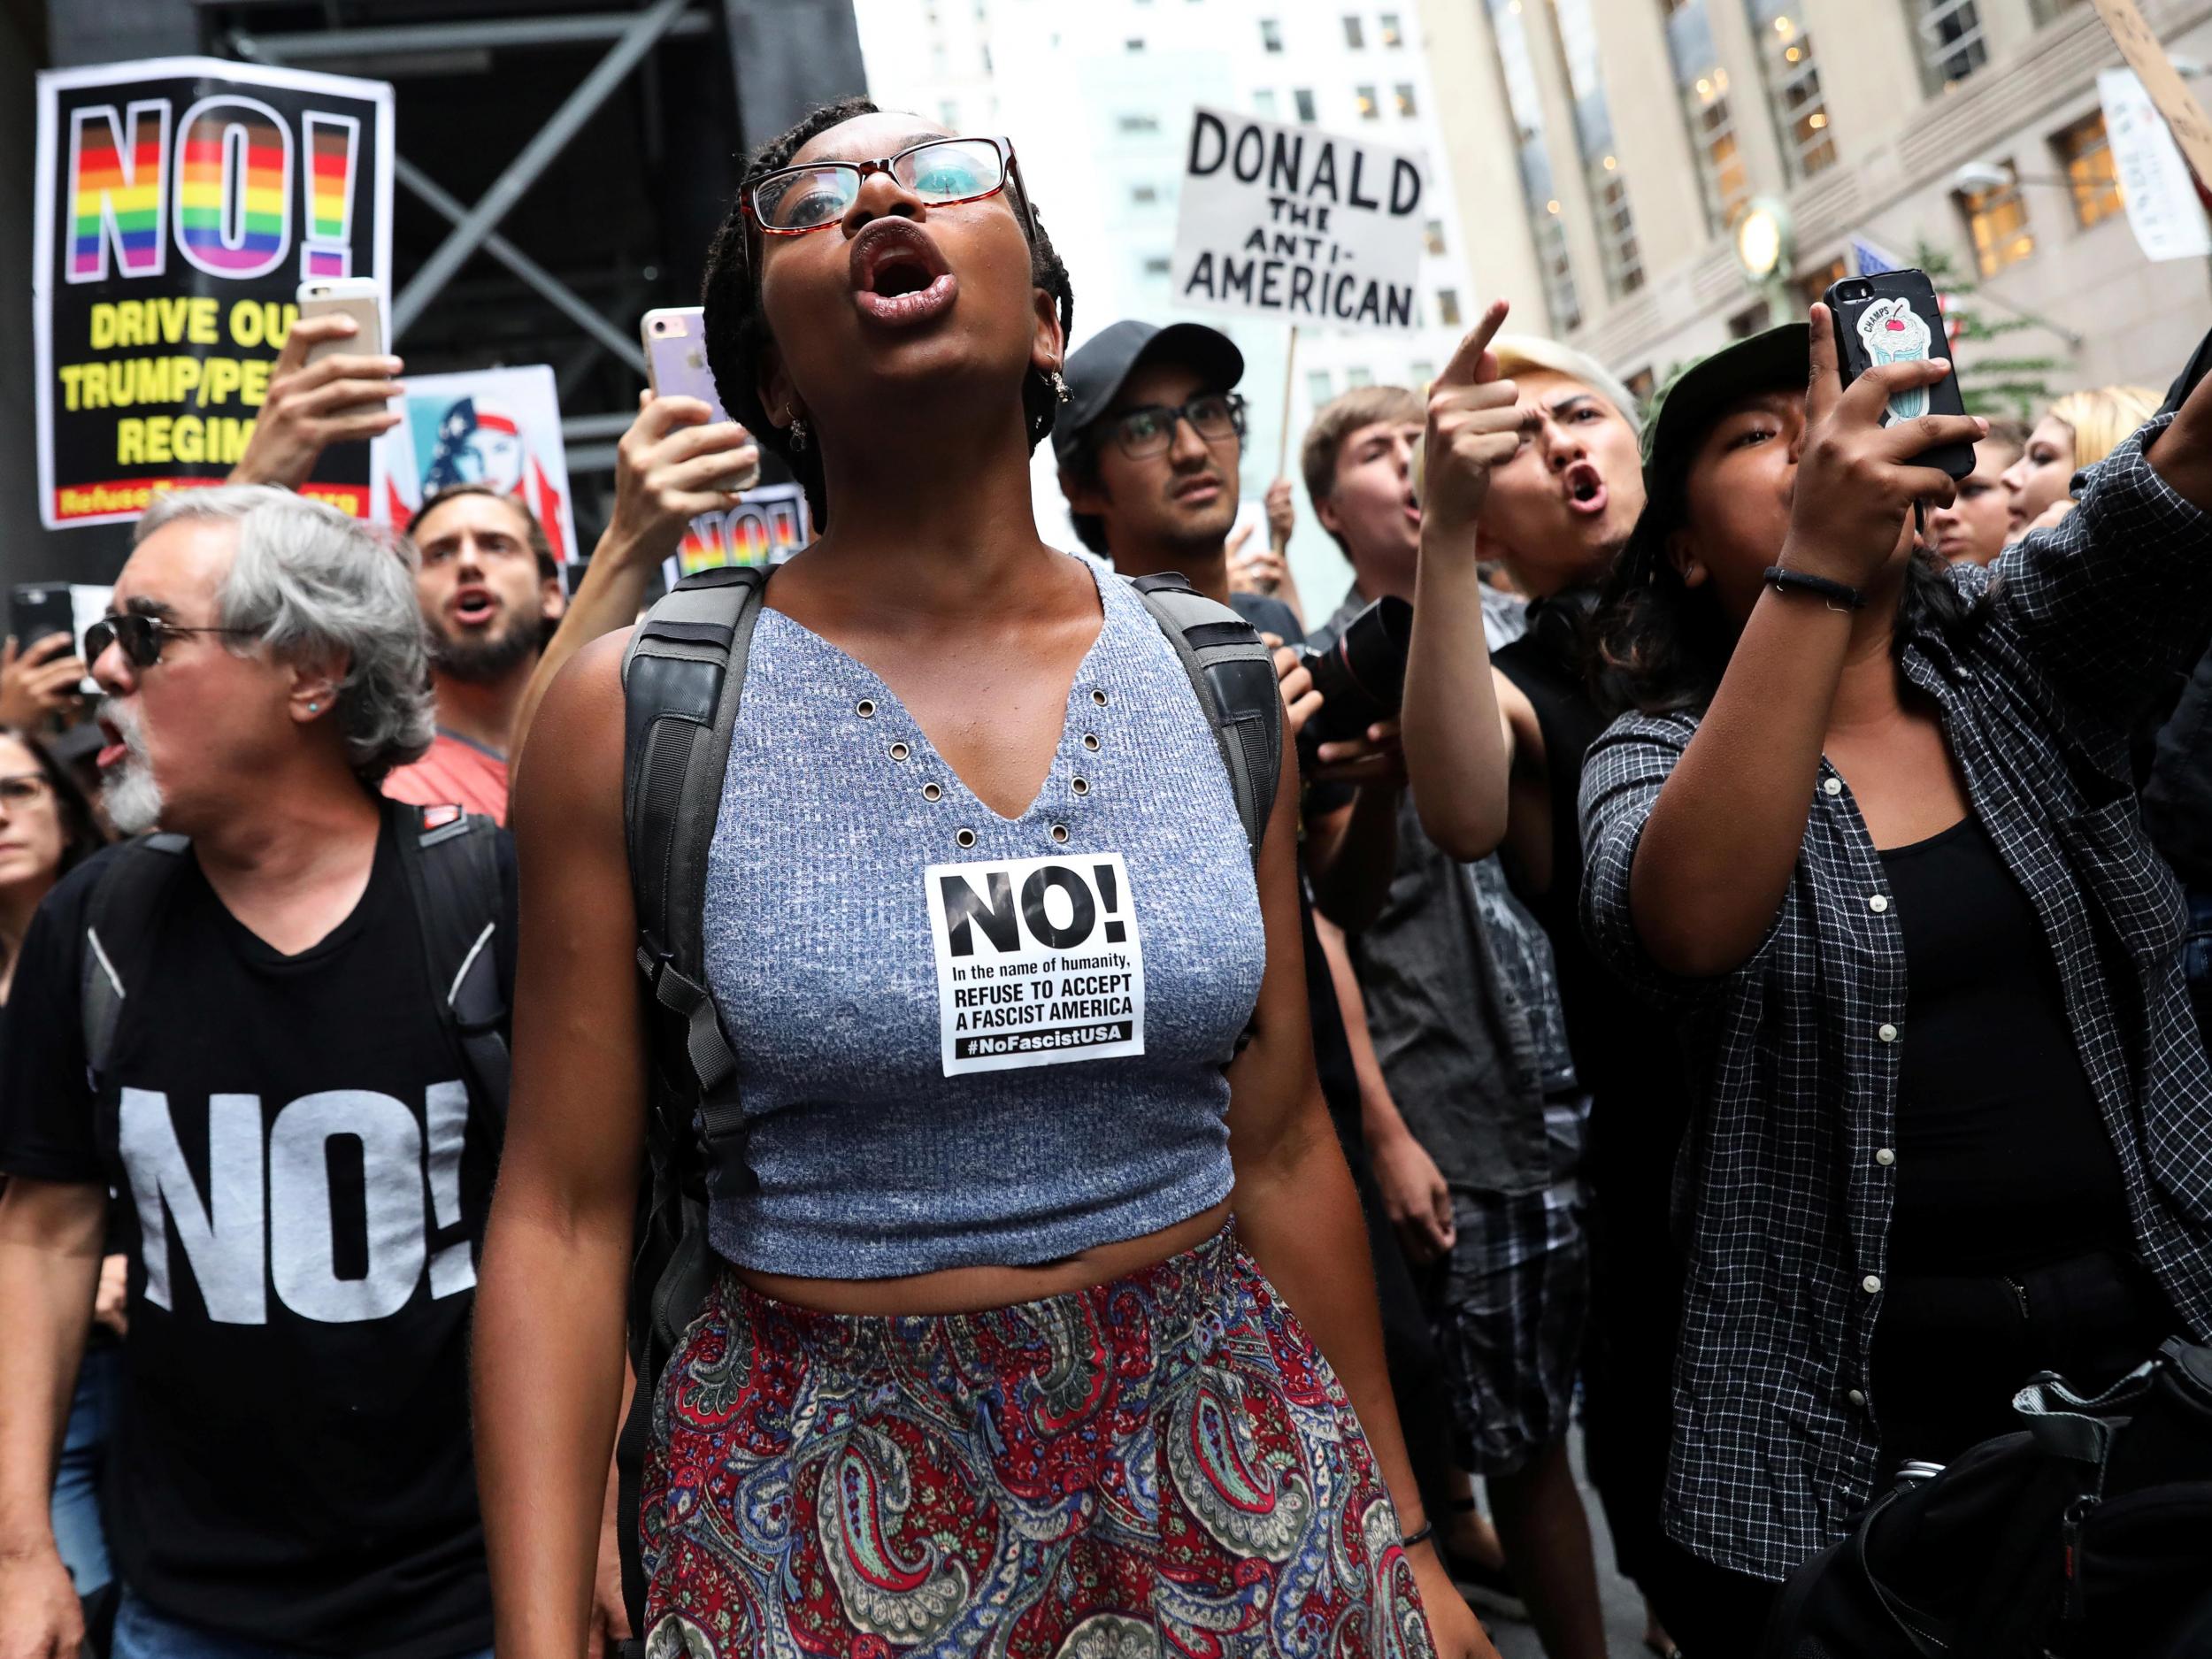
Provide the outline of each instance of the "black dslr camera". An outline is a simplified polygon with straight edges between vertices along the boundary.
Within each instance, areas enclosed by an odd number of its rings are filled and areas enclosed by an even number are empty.
[[[1373,724],[1395,718],[1401,710],[1412,627],[1413,607],[1402,598],[1385,595],[1356,615],[1332,646],[1325,650],[1306,649],[1302,659],[1324,702],[1301,733],[1305,765],[1311,767],[1314,749],[1321,743],[1356,740]]]

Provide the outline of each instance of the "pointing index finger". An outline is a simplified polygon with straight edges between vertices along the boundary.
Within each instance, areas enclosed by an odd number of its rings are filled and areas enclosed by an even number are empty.
[[[1493,302],[1471,331],[1463,340],[1435,383],[1439,386],[1470,385],[1496,378],[1495,364],[1489,364],[1486,372],[1485,357],[1489,347],[1509,311],[1509,303],[1502,299]]]

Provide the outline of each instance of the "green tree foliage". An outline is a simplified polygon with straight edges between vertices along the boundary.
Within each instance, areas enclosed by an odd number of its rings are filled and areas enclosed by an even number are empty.
[[[2047,356],[2004,356],[1991,351],[2008,337],[2038,326],[2027,318],[2000,314],[1987,305],[1972,303],[1978,285],[1960,272],[1952,256],[1923,241],[1916,248],[1915,262],[1928,276],[1939,294],[1967,303],[1958,307],[1959,334],[1955,349],[1964,404],[1969,412],[1996,418],[2008,417],[2032,423],[2057,396],[2046,377],[2067,366],[2062,359]]]

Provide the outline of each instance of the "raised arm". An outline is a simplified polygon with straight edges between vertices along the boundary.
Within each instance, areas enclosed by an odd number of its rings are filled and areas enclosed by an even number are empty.
[[[1406,1454],[1385,1366],[1367,1236],[1356,1194],[1320,1092],[1310,1034],[1296,880],[1297,783],[1295,750],[1288,746],[1258,874],[1268,956],[1249,1041],[1231,1067],[1230,1148],[1235,1172],[1234,1210],[1239,1237],[1337,1372],[1369,1441],[1403,1527],[1413,1531],[1423,1525],[1423,1503]],[[1411,1556],[1441,1659],[1496,1659],[1475,1619],[1450,1584],[1435,1548],[1423,1544]]]
[[[307,480],[324,450],[334,443],[370,441],[396,426],[403,417],[386,404],[404,388],[395,378],[403,365],[397,357],[341,352],[305,364],[310,347],[354,336],[358,326],[349,316],[333,314],[296,321],[272,370],[265,400],[256,418],[246,451],[227,476],[226,482],[273,484],[297,490]]]
[[[713,422],[711,407],[698,399],[641,394],[640,413],[617,445],[615,509],[552,640],[548,641],[518,707],[510,741],[510,755],[518,769],[527,733],[551,685],[570,659],[591,641],[634,624],[648,585],[663,561],[676,552],[692,518],[732,508],[759,475],[758,450],[743,427],[733,422]]]
[[[2174,414],[2150,422],[2091,472],[2075,510],[2050,528],[2032,534],[2006,552],[1994,568],[1989,603],[1997,618],[2017,630],[2039,665],[2082,706],[2114,722],[2126,722],[2200,649],[2212,614],[2212,387],[2207,376]]]
[[[16,1659],[73,1659],[84,1635],[81,1608],[52,1533],[50,1509],[58,1451],[93,1308],[101,1261],[107,1194],[97,1184],[61,1183],[17,1178],[0,1189],[0,1655]]]
[[[1753,955],[1774,922],[1801,850],[1835,693],[1854,640],[1854,613],[1818,595],[1767,588],[1753,606],[1709,708],[1652,807],[1635,852],[1629,898],[1637,936],[1659,968],[1684,978],[1713,978],[1732,972]],[[1949,367],[1941,360],[1879,365],[1841,390],[1826,307],[1812,307],[1806,427],[1779,565],[1863,589],[1896,555],[1913,501],[1951,498],[1952,482],[1941,471],[1912,463],[1931,446],[1974,441],[1985,424],[1972,418],[1927,415],[1883,427],[1882,409],[1893,392],[1938,380]],[[1868,638],[1886,657],[1888,634],[1878,626]]]
[[[587,647],[548,694],[541,716],[546,757],[519,778],[511,816],[521,873],[513,1095],[478,1287],[472,1353],[477,1463],[502,1659],[573,1659],[585,1651],[608,1467],[624,1386],[627,1278],[644,1125],[647,1053],[634,964],[635,928],[622,823],[623,704],[618,670],[623,635]]]
[[[1475,529],[1493,468],[1513,457],[1523,425],[1515,383],[1502,379],[1488,345],[1509,312],[1505,302],[1495,302],[1462,343],[1431,391],[1424,449],[1420,549],[1402,716],[1405,760],[1423,829],[1437,845],[1460,859],[1486,856],[1504,838],[1508,818],[1508,757],[1502,742],[1483,620]]]

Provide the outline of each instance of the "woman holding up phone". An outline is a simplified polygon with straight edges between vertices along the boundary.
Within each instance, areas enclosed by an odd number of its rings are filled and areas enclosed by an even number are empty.
[[[705,886],[708,986],[738,1056],[749,1183],[710,1202],[718,1279],[659,1383],[641,1501],[647,1651],[659,1656],[920,1650],[1033,1655],[1198,1651],[1416,1659],[1492,1653],[1433,1549],[1390,1402],[1360,1210],[1315,1079],[1299,943],[1294,762],[1287,761],[1256,872],[1217,744],[1172,645],[1128,584],[1037,539],[1029,457],[1053,424],[1071,293],[1004,139],[965,136],[854,99],[812,113],[753,158],[711,253],[704,297],[710,362],[726,405],[800,476],[824,534],[773,574],[754,635]],[[647,1101],[634,908],[625,844],[621,641],[582,649],[544,699],[515,807],[524,915],[511,1113],[483,1263],[474,1345],[479,1460],[502,1659],[578,1654],[621,1380],[626,1293]],[[1143,966],[1143,1047],[1077,1059],[1028,1048],[995,1069],[959,1064],[949,943],[933,948],[933,895],[1007,887],[1065,849],[1069,861],[1116,872],[1108,941]]]
[[[2012,1392],[2046,1367],[2091,1390],[2113,1381],[2177,1331],[2212,1336],[2212,1077],[2182,988],[2182,899],[2139,830],[2125,746],[2133,710],[2212,625],[2212,393],[2142,428],[2091,476],[2074,515],[1983,568],[1914,552],[1913,503],[1950,497],[1951,479],[1918,462],[1932,446],[1975,442],[1983,422],[1937,414],[1882,426],[1885,401],[1946,375],[1945,362],[1886,363],[1843,388],[1826,307],[1810,321],[1742,342],[1688,372],[1662,405],[1646,468],[1648,504],[1610,585],[1599,623],[1603,674],[1628,714],[1590,749],[1582,795],[1585,925],[1614,969],[1684,1011],[1694,1092],[1686,1299],[1667,1523],[1709,1576],[1706,1627],[1675,1632],[1692,1653],[1751,1653],[1778,1579],[1835,1538],[1903,1460],[1943,1461],[2010,1425]]]

